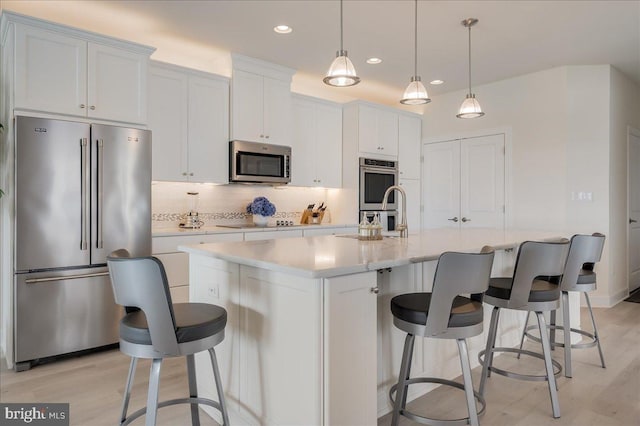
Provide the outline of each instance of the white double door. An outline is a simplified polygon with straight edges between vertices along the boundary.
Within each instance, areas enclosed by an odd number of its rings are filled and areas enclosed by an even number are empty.
[[[424,203],[423,224],[424,228],[504,228],[505,215],[505,139],[504,134],[491,135],[450,140],[433,143],[424,143],[423,148],[424,163],[423,172],[423,197]]]

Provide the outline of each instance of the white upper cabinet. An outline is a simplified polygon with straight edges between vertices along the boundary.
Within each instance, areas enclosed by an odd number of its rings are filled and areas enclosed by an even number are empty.
[[[88,117],[107,119],[115,121],[138,123],[147,123],[147,89],[148,57],[135,53],[104,45],[88,43],[88,52],[87,113]]]
[[[341,105],[298,95],[294,95],[293,103],[294,131],[292,145],[292,185],[301,186],[309,186],[338,188],[342,186],[341,171],[342,145],[342,110]]]
[[[350,117],[354,117],[357,123],[348,123],[357,129],[357,152],[363,156],[386,159],[396,158],[398,154],[398,113],[382,106],[357,102],[346,107],[355,109],[355,114],[350,114]]]
[[[100,119],[128,123],[146,124],[147,120],[147,82],[148,60],[154,49],[148,47],[109,38],[36,19],[9,13],[5,19],[14,22],[15,34],[15,108],[19,109]]]
[[[290,88],[291,80],[294,70],[240,55],[233,54],[233,73],[231,87],[231,139],[283,145],[291,145],[292,122],[291,95]]]
[[[229,84],[225,78],[166,64],[154,62],[150,68],[149,83],[149,127],[153,133],[153,180],[228,183],[228,120]]]
[[[400,114],[398,118],[398,152],[399,174],[401,179],[420,179],[421,173],[421,164],[420,160],[421,154],[421,128],[422,120],[420,116]]]

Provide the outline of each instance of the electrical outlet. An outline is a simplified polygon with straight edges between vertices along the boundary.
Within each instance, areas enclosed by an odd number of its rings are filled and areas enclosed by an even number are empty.
[[[219,298],[219,286],[217,285],[210,285],[208,288],[208,293],[209,297],[217,299]]]

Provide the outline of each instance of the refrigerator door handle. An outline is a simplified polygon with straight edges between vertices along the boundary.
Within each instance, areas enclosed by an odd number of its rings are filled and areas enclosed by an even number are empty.
[[[58,281],[74,279],[90,278],[95,277],[105,276],[109,275],[109,271],[105,272],[85,274],[81,274],[68,276],[59,276],[38,278],[28,279],[24,280],[26,284],[30,284],[46,282]]]
[[[88,234],[89,218],[90,213],[89,208],[89,192],[90,188],[89,161],[88,157],[89,155],[89,151],[87,142],[87,138],[82,138],[80,142],[81,148],[81,206],[81,237],[80,250],[87,250],[88,248],[87,238]]]
[[[97,156],[98,163],[97,170],[97,240],[96,242],[98,250],[103,248],[103,187],[104,183],[103,179],[104,167],[104,157],[103,153],[104,145],[103,139],[97,139],[97,149],[98,147]]]

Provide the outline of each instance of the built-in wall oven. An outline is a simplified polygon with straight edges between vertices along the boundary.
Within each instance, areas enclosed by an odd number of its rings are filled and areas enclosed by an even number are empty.
[[[397,221],[397,208],[396,191],[392,191],[388,197],[386,209],[382,210],[383,199],[386,191],[389,187],[398,184],[398,165],[396,161],[380,160],[376,159],[360,158],[359,160],[360,178],[359,182],[360,186],[359,195],[359,222],[362,218],[362,214],[366,212],[367,220],[372,221],[375,213],[378,213],[384,230],[389,231],[395,230]]]
[[[385,191],[391,186],[398,184],[398,166],[396,161],[380,160],[376,159],[360,158],[359,163],[360,174],[359,211],[381,211]],[[395,191],[392,191],[389,196],[386,210],[397,211],[397,204]]]

